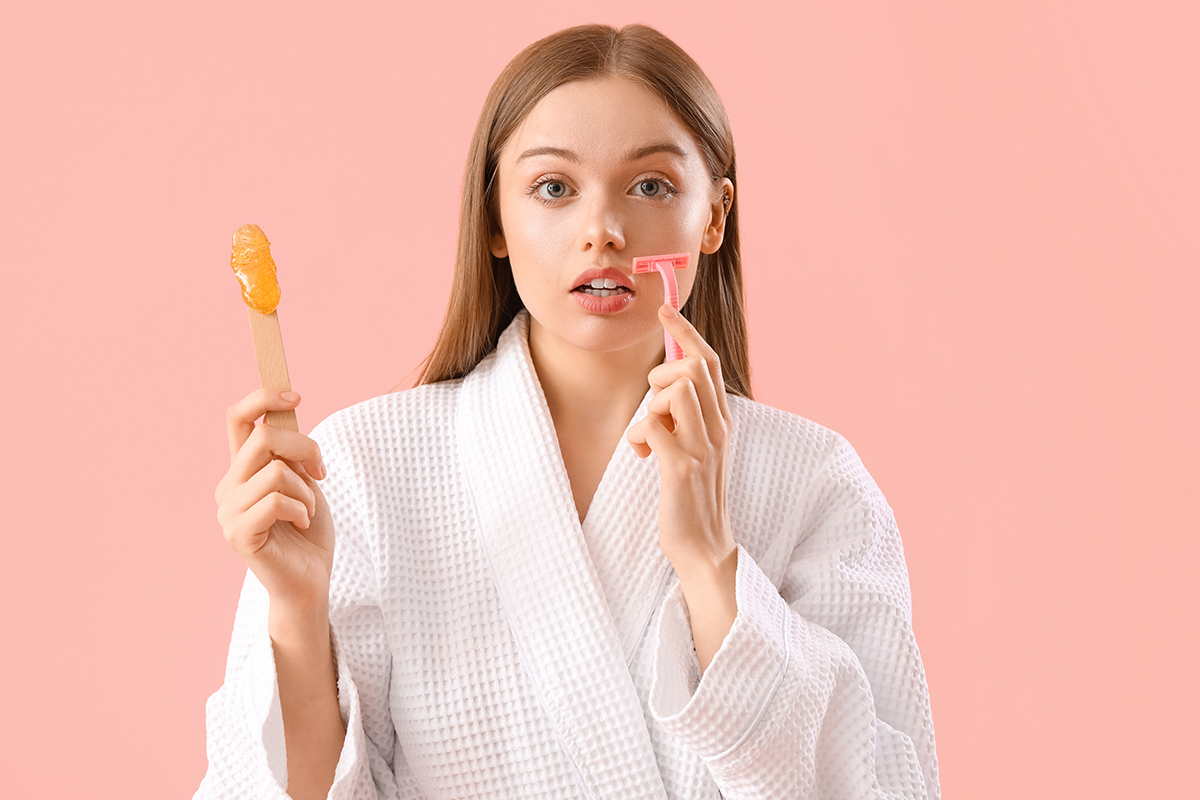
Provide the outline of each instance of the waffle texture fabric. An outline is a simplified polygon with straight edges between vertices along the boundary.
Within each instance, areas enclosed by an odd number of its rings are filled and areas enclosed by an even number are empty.
[[[378,397],[333,414],[313,431],[330,473],[321,485],[333,513],[336,535],[330,613],[341,715],[348,729],[329,798],[473,798],[759,800],[790,798],[939,798],[940,792],[927,681],[911,625],[910,593],[902,547],[891,510],[854,451],[840,435],[800,417],[731,395],[727,498],[738,554],[735,623],[705,672],[700,672],[680,585],[657,542],[658,466],[654,456],[640,460],[622,438],[581,525],[546,403],[528,352],[528,315],[523,311],[502,335],[496,350],[465,378]],[[286,749],[268,621],[268,595],[248,572],[237,610],[224,685],[206,703],[209,767],[195,798],[285,798]],[[649,392],[633,420],[646,414]]]

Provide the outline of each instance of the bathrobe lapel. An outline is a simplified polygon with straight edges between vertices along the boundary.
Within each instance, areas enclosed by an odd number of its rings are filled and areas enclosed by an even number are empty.
[[[583,535],[606,598],[627,664],[631,664],[638,646],[647,633],[653,613],[662,602],[668,581],[674,574],[670,563],[663,553],[658,539],[659,469],[655,455],[644,459],[636,456],[626,439],[622,437],[597,489],[582,526]],[[630,425],[644,417],[652,394],[648,391]]]
[[[551,418],[527,349],[528,316],[523,311],[501,336],[498,347],[463,380],[458,409],[458,438],[466,477],[472,493],[483,542],[521,658],[591,798],[666,798],[664,786],[657,766],[642,707],[627,666],[624,636],[617,630],[600,577],[589,556]],[[591,507],[613,505],[626,479],[624,466],[610,464]],[[616,520],[600,511],[595,529],[608,531]],[[644,490],[632,502],[639,505],[647,500]]]

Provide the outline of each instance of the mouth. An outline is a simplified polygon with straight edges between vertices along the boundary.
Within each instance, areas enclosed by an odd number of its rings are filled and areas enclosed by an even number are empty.
[[[613,278],[597,278],[576,287],[572,291],[590,295],[594,297],[604,298],[633,293],[630,289],[617,283]]]

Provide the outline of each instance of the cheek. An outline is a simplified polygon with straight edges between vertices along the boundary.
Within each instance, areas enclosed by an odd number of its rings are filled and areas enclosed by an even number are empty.
[[[511,206],[505,218],[505,229],[510,248],[520,253],[535,255],[550,252],[562,247],[570,238],[569,215],[564,213],[545,213],[544,209],[536,209],[522,203]]]
[[[710,208],[707,202],[697,197],[693,198],[689,197],[688,202],[677,205],[669,214],[656,213],[648,215],[646,221],[649,230],[658,234],[653,238],[669,239],[677,244],[677,249],[690,251],[698,248],[702,241],[705,230],[710,220]]]
[[[696,273],[696,265],[691,265],[683,270],[678,270],[676,276],[681,307],[686,304],[691,294],[695,279]]]
[[[695,205],[690,211],[688,222],[689,237],[698,244],[699,244],[711,220],[711,207],[706,201]]]
[[[516,214],[507,222],[506,233],[510,265],[517,290],[528,306],[539,306],[539,297],[548,297],[557,293],[568,264],[569,239],[561,224],[556,224],[547,214]]]

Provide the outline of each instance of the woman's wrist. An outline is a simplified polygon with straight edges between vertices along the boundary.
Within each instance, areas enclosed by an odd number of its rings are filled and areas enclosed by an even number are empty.
[[[272,641],[278,644],[285,643],[291,646],[303,645],[329,647],[330,635],[328,598],[304,604],[288,604],[271,600],[268,621],[269,632]]]
[[[681,573],[677,571],[688,612],[695,647],[702,672],[706,669],[731,629],[737,615],[736,586],[737,552],[736,547],[729,556],[717,563],[698,562],[691,568]]]
[[[737,549],[734,544],[723,556],[710,554],[698,555],[688,558],[677,557],[671,560],[675,572],[684,586],[699,585],[730,582],[736,573]]]

